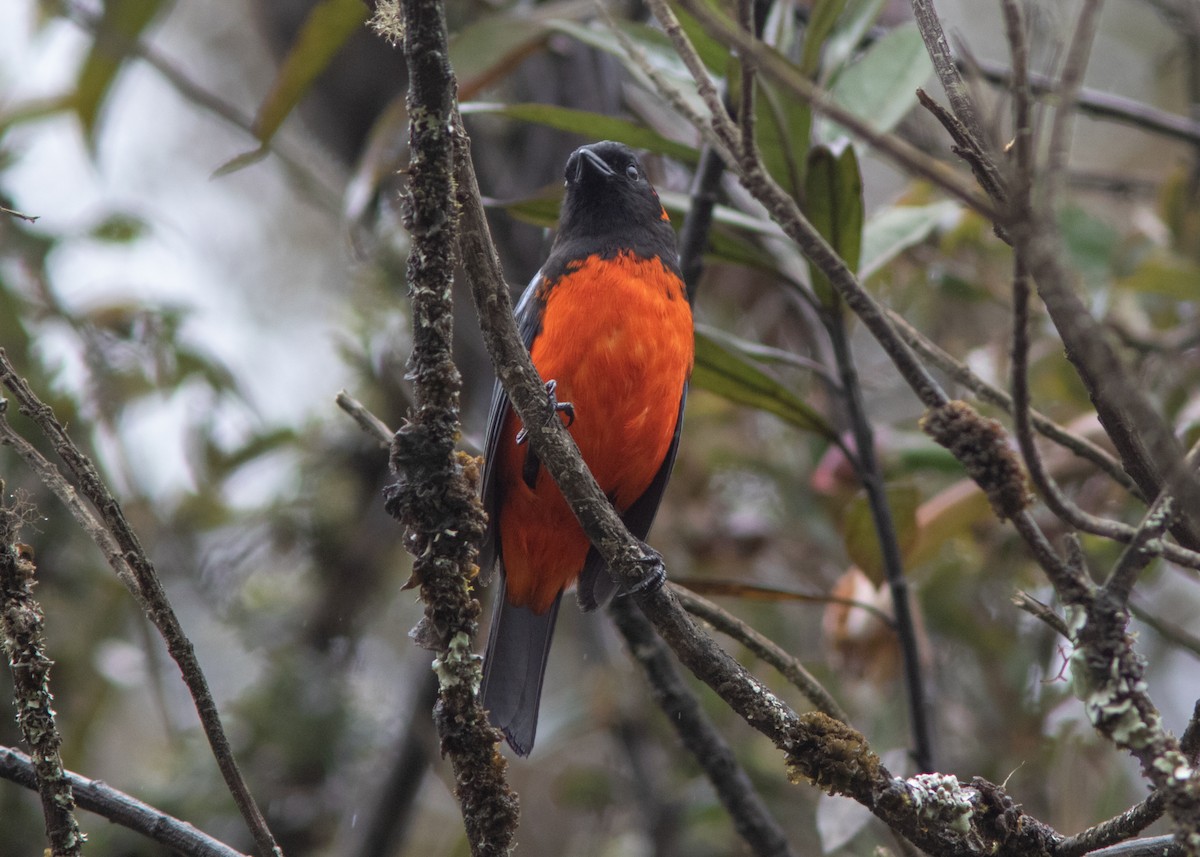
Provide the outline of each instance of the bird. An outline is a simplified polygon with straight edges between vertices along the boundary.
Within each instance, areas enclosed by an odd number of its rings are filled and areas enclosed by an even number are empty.
[[[635,152],[621,143],[605,141],[579,147],[568,157],[558,229],[546,260],[524,291],[515,310],[518,329],[560,417],[572,435],[586,464],[633,536],[646,539],[675,461],[694,354],[693,316],[670,219]],[[488,520],[478,562],[485,575],[499,569],[499,583],[484,660],[481,697],[490,719],[516,754],[527,757],[534,745],[541,691],[556,618],[565,590],[577,580],[577,601],[585,613],[607,603],[618,588],[553,481],[525,439],[527,434],[498,381],[489,412],[481,496]]]

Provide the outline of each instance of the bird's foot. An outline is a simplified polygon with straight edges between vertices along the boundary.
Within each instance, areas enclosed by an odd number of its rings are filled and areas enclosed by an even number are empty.
[[[555,414],[564,413],[567,419],[565,424],[568,429],[573,425],[575,418],[575,412],[572,402],[558,402],[555,393],[557,381],[552,379],[545,382],[545,390],[549,402]],[[528,435],[527,429],[523,427],[517,432],[516,443],[520,445],[526,442]]]

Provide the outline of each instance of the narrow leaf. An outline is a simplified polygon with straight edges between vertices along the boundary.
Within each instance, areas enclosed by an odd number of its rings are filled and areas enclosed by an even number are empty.
[[[95,36],[77,77],[73,99],[73,106],[80,120],[89,146],[94,146],[97,120],[113,83],[129,55],[133,44],[152,20],[162,6],[162,0],[108,0],[104,5],[103,15],[98,28],[100,35]]]
[[[832,440],[837,435],[823,416],[792,391],[724,343],[698,330],[696,337],[696,360],[691,383],[733,402],[768,412],[803,430],[812,431]]]
[[[829,35],[846,5],[846,0],[817,0],[812,7],[807,28],[805,34],[804,45],[799,67],[802,74],[810,79],[815,77],[821,63],[822,49]]]
[[[806,183],[805,206],[807,215],[813,224],[852,271],[856,270],[861,252],[864,211],[861,176],[853,146],[847,145],[839,155],[827,147],[819,146],[810,151]],[[814,290],[822,303],[827,305],[833,300],[832,287],[822,271],[810,263],[810,274]]]
[[[312,9],[282,65],[268,94],[259,108],[253,127],[255,135],[265,144],[271,139],[286,118],[354,32],[363,25],[367,18],[368,10],[362,0],[322,0]]]
[[[695,148],[669,139],[646,127],[632,121],[597,113],[552,105],[531,103],[509,104],[473,102],[461,105],[462,114],[494,114],[578,134],[593,140],[608,139],[624,143],[632,147],[668,156],[693,165],[700,156]]]

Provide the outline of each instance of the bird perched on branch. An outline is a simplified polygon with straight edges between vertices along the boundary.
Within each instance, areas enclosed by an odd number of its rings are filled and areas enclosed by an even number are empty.
[[[675,237],[666,212],[632,149],[610,141],[581,147],[570,156],[565,169],[566,188],[558,230],[548,258],[522,295],[515,312],[521,336],[585,462],[633,535],[646,538],[675,460],[694,350],[692,313],[680,271]],[[534,744],[541,689],[555,621],[564,590],[578,579],[578,601],[585,612],[607,603],[617,587],[551,478],[532,449],[502,387],[496,383],[487,430],[483,501],[489,520],[479,563],[485,573],[499,567],[500,583],[484,662],[483,703],[515,752],[527,756]]]

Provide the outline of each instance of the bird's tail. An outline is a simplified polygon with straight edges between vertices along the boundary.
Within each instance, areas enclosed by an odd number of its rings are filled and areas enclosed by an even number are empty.
[[[554,627],[562,596],[561,591],[546,614],[538,614],[527,607],[511,605],[507,599],[503,573],[500,579],[485,656],[482,690],[482,701],[492,724],[502,730],[509,744],[518,755],[527,756],[533,747],[536,730],[540,697]]]

